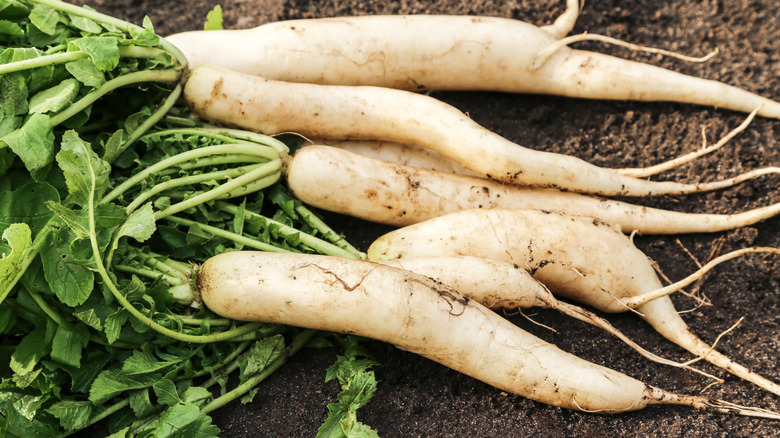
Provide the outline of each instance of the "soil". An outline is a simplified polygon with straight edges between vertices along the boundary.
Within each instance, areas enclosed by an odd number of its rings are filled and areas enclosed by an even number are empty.
[[[503,392],[422,358],[376,341],[367,344],[381,364],[375,371],[381,384],[371,403],[358,411],[359,419],[375,428],[382,437],[628,436],[745,437],[778,436],[778,422],[697,411],[682,407],[651,407],[639,412],[608,416],[580,413],[551,407]],[[681,104],[590,101],[535,95],[435,92],[430,94],[457,107],[486,127],[511,140],[532,148],[575,155],[597,164],[616,167],[649,165],[701,147],[703,129],[711,142],[745,120],[742,114]],[[721,52],[709,62],[698,64],[628,51],[598,43],[580,43],[578,47],[605,52],[736,85],[774,99],[780,99],[780,4],[775,0],[606,0],[586,3],[574,31],[607,35],[634,43],[700,56],[717,48]],[[694,309],[682,315],[694,331],[709,343],[743,316],[743,322],[719,341],[719,349],[764,376],[780,382],[780,257],[751,256],[722,266],[696,286],[713,304],[697,308],[694,300],[681,295],[674,297],[678,309]],[[339,352],[335,348],[304,350],[260,386],[252,404],[233,403],[212,414],[224,437],[313,437],[327,414],[326,404],[336,400],[337,385],[324,383],[325,370]],[[519,315],[507,315],[513,322],[572,353],[674,392],[696,393],[780,412],[780,399],[703,363],[701,369],[725,377],[724,384],[707,387],[710,382],[696,374],[650,363],[599,330],[548,311],[533,311],[526,316],[557,331],[552,332]],[[242,28],[285,19],[366,14],[476,14],[516,18],[538,24],[549,24],[565,8],[562,0],[494,1],[223,0],[225,27]],[[780,220],[772,219],[752,227],[716,234],[651,237],[636,236],[635,241],[670,279],[680,279],[708,259],[717,246],[721,253],[751,245],[780,246]],[[666,174],[662,178],[690,181],[713,180],[763,166],[780,166],[780,121],[757,119],[723,150]],[[139,23],[147,14],[161,34],[200,28],[215,0],[88,0],[93,8]],[[692,212],[733,212],[780,202],[776,175],[710,194],[642,200],[645,205]],[[634,314],[609,315],[610,322],[656,353],[674,359],[691,359],[688,354],[658,336]],[[326,213],[326,219],[365,251],[370,241],[390,228]]]

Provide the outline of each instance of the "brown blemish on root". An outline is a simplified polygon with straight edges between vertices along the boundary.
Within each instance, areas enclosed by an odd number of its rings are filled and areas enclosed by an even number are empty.
[[[329,286],[334,286],[339,283],[343,289],[349,292],[351,292],[360,287],[363,281],[372,273],[374,269],[372,269],[363,275],[354,285],[350,285],[337,274],[329,269],[322,267],[316,264],[308,264],[302,265],[299,269],[313,266],[323,273],[331,277],[332,277],[332,281],[328,282]]]

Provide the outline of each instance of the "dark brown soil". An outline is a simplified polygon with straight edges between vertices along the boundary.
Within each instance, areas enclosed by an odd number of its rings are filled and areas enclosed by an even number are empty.
[[[385,437],[622,436],[751,437],[778,436],[778,422],[701,412],[682,407],[651,407],[639,412],[611,416],[580,413],[547,406],[505,393],[419,357],[380,343],[368,344],[382,365],[376,369],[380,387],[371,403],[359,411],[359,418]],[[604,166],[645,166],[701,147],[702,128],[713,141],[741,122],[743,114],[678,104],[587,101],[554,97],[484,93],[432,93],[464,111],[481,124],[507,138],[532,148],[572,154]],[[775,0],[607,0],[587,2],[575,30],[607,35],[636,43],[700,56],[718,47],[720,54],[708,63],[692,64],[592,43],[579,46],[648,62],[694,75],[723,81],[780,100],[780,4]],[[725,264],[698,286],[713,304],[684,314],[693,331],[709,343],[743,316],[745,320],[719,342],[719,349],[774,381],[780,381],[780,258],[756,256]],[[323,384],[325,368],[334,361],[337,349],[305,350],[261,386],[251,405],[229,405],[212,415],[226,437],[314,437],[338,391],[336,384]],[[564,8],[564,0],[475,1],[227,0],[222,3],[227,27],[249,27],[275,20],[343,15],[431,13],[508,16],[538,24],[550,23]],[[690,393],[702,391],[710,382],[695,374],[650,363],[597,329],[551,312],[535,311],[528,316],[557,330],[554,334],[515,314],[511,321],[573,353],[669,390]],[[695,269],[694,257],[703,263],[716,245],[722,242],[721,252],[751,245],[780,246],[780,220],[774,219],[752,227],[718,234],[636,238],[636,244],[655,260],[669,278],[678,279]],[[780,122],[761,118],[720,152],[666,174],[664,178],[692,181],[712,180],[763,166],[780,166]],[[100,10],[138,22],[147,13],[162,34],[200,28],[215,0],[92,0],[86,2]],[[765,177],[729,190],[703,195],[646,200],[645,205],[695,212],[731,212],[780,202],[777,176]],[[702,363],[703,370],[726,377],[725,383],[706,389],[707,396],[780,411],[780,399]],[[675,359],[690,359],[686,353],[655,334],[634,315],[626,314],[608,318],[619,328],[660,355]],[[329,214],[328,220],[364,249],[387,228]],[[690,298],[676,296],[678,309],[691,309],[696,305]]]

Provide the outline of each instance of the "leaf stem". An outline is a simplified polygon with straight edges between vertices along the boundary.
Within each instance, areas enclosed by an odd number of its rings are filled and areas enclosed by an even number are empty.
[[[201,412],[208,413],[215,410],[240,397],[249,391],[260,383],[273,373],[286,362],[291,357],[307,344],[308,342],[318,331],[311,329],[306,329],[298,335],[286,349],[260,373],[246,381],[227,393],[215,399],[201,408]]]
[[[153,82],[168,82],[172,83],[178,81],[180,77],[180,70],[167,69],[165,70],[147,70],[129,73],[110,80],[106,82],[77,101],[68,106],[66,110],[51,116],[50,121],[52,126],[56,126],[62,123],[86,108],[104,95],[118,88],[136,83]]]

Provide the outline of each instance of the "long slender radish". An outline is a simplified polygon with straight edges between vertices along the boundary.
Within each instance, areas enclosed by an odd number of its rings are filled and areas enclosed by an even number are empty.
[[[469,256],[444,256],[442,257],[408,258],[380,261],[382,265],[395,267],[428,277],[457,291],[467,297],[491,309],[517,310],[537,307],[557,310],[566,315],[598,327],[615,336],[643,356],[655,362],[671,366],[685,368],[721,382],[723,380],[681,363],[660,357],[640,346],[605,320],[594,313],[583,308],[559,300],[543,285],[534,279],[530,273],[519,267],[505,262]]]
[[[623,176],[612,170],[601,168],[574,157],[523,148],[480,126],[454,107],[427,96],[399,90],[371,87],[327,86],[274,81],[217,67],[202,65],[192,71],[185,85],[184,96],[191,108],[204,118],[220,123],[258,131],[269,135],[284,132],[295,132],[308,137],[343,139],[355,138],[388,140],[421,145],[432,149],[491,179],[528,186],[554,188],[601,195],[652,196],[698,192],[724,188],[756,175],[750,174],[716,182],[689,184],[673,182],[656,182]],[[777,173],[779,168],[767,168],[762,172]]]
[[[669,211],[549,189],[533,189],[498,183],[484,179],[393,164],[328,146],[309,146],[299,149],[293,158],[287,162],[286,179],[289,189],[302,201],[320,208],[354,216],[371,221],[400,226],[409,225],[460,210],[476,208],[536,209],[562,211],[574,215],[595,217],[621,227],[624,232],[638,231],[645,234],[665,234],[714,232],[746,226],[780,214],[780,203],[736,214],[697,214]]]
[[[607,312],[621,312],[629,309],[620,300],[624,297],[629,298],[659,289],[662,285],[647,257],[635,247],[628,237],[601,221],[551,212],[532,210],[467,210],[436,218],[388,233],[375,241],[367,252],[369,260],[389,260],[406,257],[425,257],[449,255],[468,255],[498,260],[515,264],[529,270],[535,278],[558,294]],[[715,350],[693,334],[676,311],[670,299],[665,296],[636,307],[637,313],[666,338],[696,355],[779,396],[780,386],[738,364]]]
[[[430,279],[403,270],[368,262],[321,256],[251,252],[229,252],[213,257],[204,263],[197,276],[197,284],[204,303],[216,313],[233,319],[271,322],[345,333],[353,333],[391,343],[402,349],[416,353],[506,391],[549,404],[587,412],[615,413],[640,409],[650,404],[679,404],[725,412],[780,418],[777,413],[751,408],[741,408],[730,404],[701,397],[673,394],[651,386],[616,371],[585,361],[525,332],[493,312],[453,290]]]
[[[198,32],[171,35],[167,39],[183,51],[192,65],[216,64],[249,74],[285,81],[337,85],[369,85],[404,89],[489,90],[563,95],[582,98],[685,102],[749,112],[762,105],[759,115],[780,119],[780,103],[723,83],[685,75],[661,68],[588,51],[569,49],[561,40],[571,29],[578,12],[577,0],[569,0],[566,13],[556,25],[539,27],[522,21],[493,17],[453,16],[364,16],[285,21],[267,24],[253,29]]]

